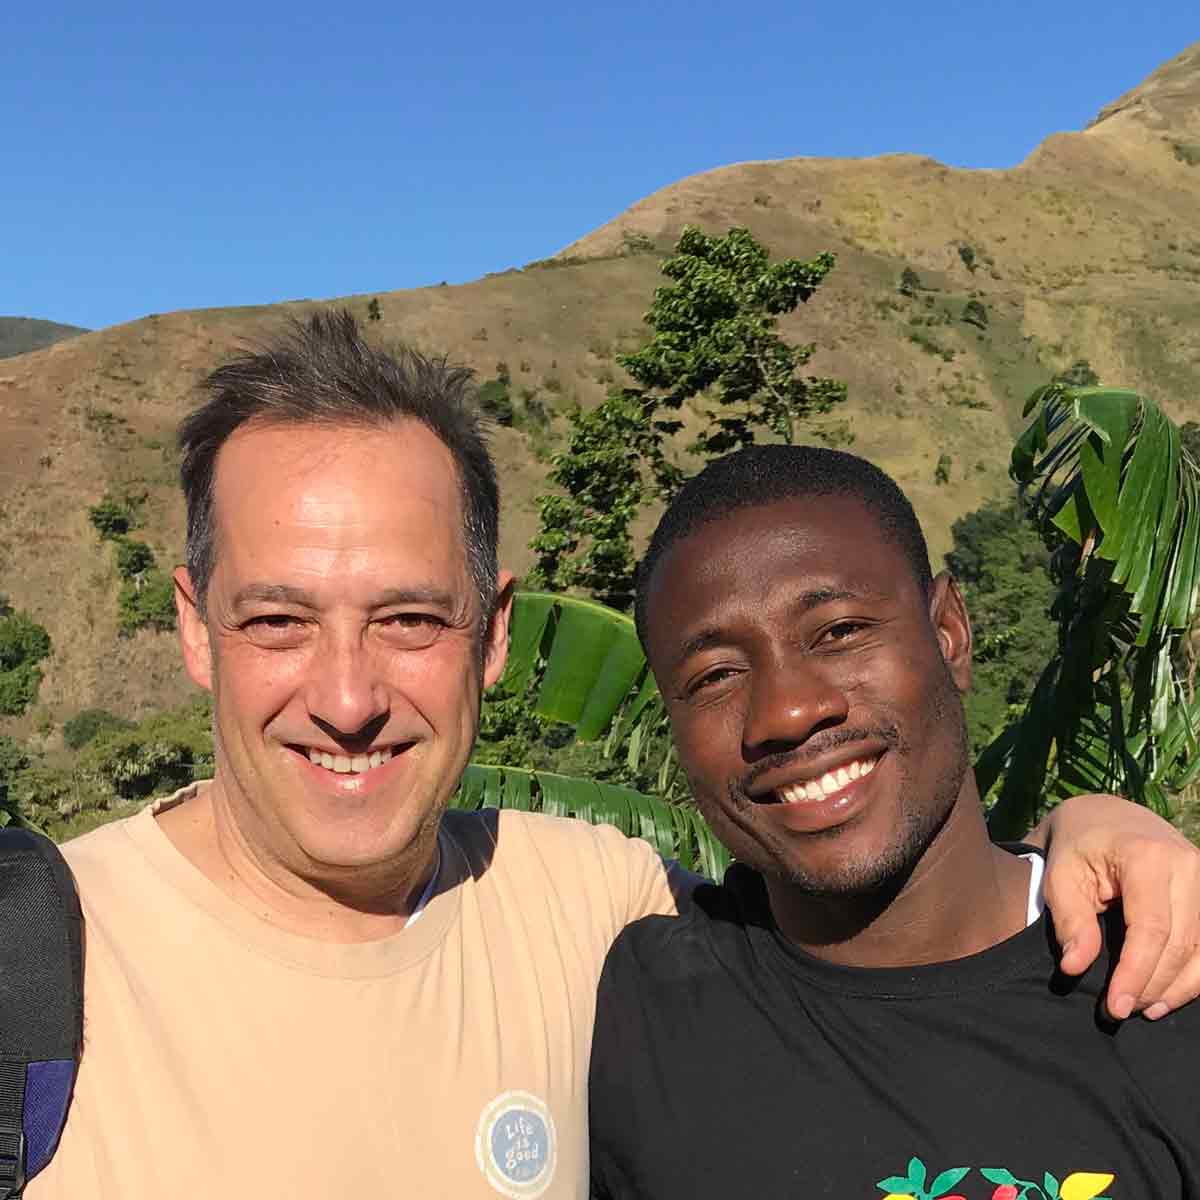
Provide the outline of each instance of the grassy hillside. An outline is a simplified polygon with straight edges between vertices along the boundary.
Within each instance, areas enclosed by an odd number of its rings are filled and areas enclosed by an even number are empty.
[[[506,368],[517,400],[518,427],[498,430],[494,441],[505,493],[504,556],[518,570],[530,564],[526,543],[536,527],[531,502],[543,485],[545,456],[562,434],[562,419],[542,428],[524,412],[595,403],[621,374],[614,354],[637,344],[661,258],[687,221],[714,231],[745,224],[779,256],[836,251],[839,266],[817,296],[785,326],[790,337],[819,345],[811,370],[848,380],[851,399],[820,430],[826,438],[876,459],[900,479],[927,525],[935,555],[946,549],[951,520],[1007,487],[1005,465],[1021,402],[1031,385],[1085,357],[1105,382],[1145,389],[1181,419],[1200,415],[1200,43],[1104,110],[1085,132],[1054,134],[1014,170],[960,171],[912,154],[861,160],[800,159],[729,166],[666,187],[545,262],[462,285],[378,294],[383,318],[371,330],[470,363],[485,380]],[[0,589],[49,628],[54,644],[37,710],[0,728],[54,745],[63,721],[81,708],[98,705],[130,716],[179,702],[188,691],[170,634],[117,637],[117,579],[110,550],[99,545],[85,511],[107,491],[146,493],[142,533],[164,564],[180,559],[182,524],[172,433],[198,379],[240,340],[255,340],[312,303],[172,313],[73,338],[0,365]],[[918,273],[922,287],[909,297],[897,289],[906,266]],[[969,299],[984,306],[986,327],[961,320]],[[949,482],[934,482],[940,455],[951,457]],[[365,319],[370,295],[344,300]]]
[[[56,342],[86,332],[83,328],[27,317],[0,317],[0,358],[12,357],[51,345]]]

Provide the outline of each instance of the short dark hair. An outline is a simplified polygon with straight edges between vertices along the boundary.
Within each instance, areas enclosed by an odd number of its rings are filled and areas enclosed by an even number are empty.
[[[422,423],[447,446],[456,463],[464,509],[464,541],[469,569],[482,604],[482,620],[489,620],[497,592],[499,500],[497,476],[473,402],[472,371],[405,348],[388,353],[365,342],[352,315],[344,309],[319,311],[304,321],[293,321],[275,342],[234,358],[210,373],[200,386],[209,398],[182,421],[177,439],[182,452],[181,479],[187,510],[187,564],[202,615],[215,561],[214,487],[218,452],[232,434],[248,423],[378,427],[409,418]]]
[[[677,542],[731,511],[816,496],[849,496],[858,500],[875,518],[886,540],[899,547],[923,590],[928,591],[932,581],[926,540],[910,503],[890,476],[863,458],[840,451],[809,445],[751,445],[716,460],[683,486],[659,521],[637,573],[635,619],[643,647],[646,643],[647,601],[650,583],[661,557]]]

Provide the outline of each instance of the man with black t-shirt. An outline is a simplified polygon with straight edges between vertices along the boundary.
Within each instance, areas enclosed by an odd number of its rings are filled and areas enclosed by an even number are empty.
[[[970,679],[971,633],[961,595],[948,574],[931,579],[925,542],[910,506],[891,480],[862,459],[827,449],[753,446],[713,464],[682,491],[656,530],[638,583],[637,620],[697,802],[736,861],[721,887],[701,888],[690,916],[637,921],[615,941],[601,979],[592,1055],[590,1112],[594,1195],[608,1197],[912,1196],[924,1200],[1075,1200],[1200,1196],[1200,1008],[1188,1008],[1159,1023],[1108,1023],[1099,1006],[1114,946],[1078,981],[1058,974],[1056,943],[1039,897],[1040,857],[990,843],[967,753],[962,700]]]

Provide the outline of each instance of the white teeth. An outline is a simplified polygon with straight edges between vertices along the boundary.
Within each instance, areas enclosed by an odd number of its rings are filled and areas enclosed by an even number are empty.
[[[856,760],[845,766],[824,774],[819,781],[814,780],[781,786],[776,792],[783,803],[795,803],[805,800],[819,800],[840,791],[854,781],[869,774],[874,768],[876,759],[869,760]]]
[[[388,747],[366,754],[352,756],[340,755],[332,755],[309,746],[305,751],[310,762],[336,773],[362,773],[386,763],[392,758],[392,749]]]

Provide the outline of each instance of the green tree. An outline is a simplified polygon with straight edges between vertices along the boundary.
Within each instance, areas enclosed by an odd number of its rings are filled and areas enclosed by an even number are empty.
[[[1050,555],[1036,529],[1028,522],[1018,501],[992,501],[955,521],[952,528],[953,547],[944,560],[964,590],[974,638],[973,679],[967,702],[968,729],[973,752],[980,753],[1006,727],[1029,697],[1034,682],[1055,651],[1056,631],[1049,611],[1056,592],[1049,573]]]
[[[715,237],[688,226],[661,270],[673,282],[658,288],[645,319],[653,334],[640,350],[617,359],[639,386],[613,389],[597,409],[573,412],[567,446],[554,457],[550,479],[561,491],[539,497],[540,529],[531,545],[538,555],[530,585],[559,591],[576,586],[614,607],[626,608],[632,599],[635,556],[632,530],[635,519],[648,504],[669,498],[686,476],[671,456],[672,440],[683,426],[677,415],[685,403],[702,395],[709,402],[701,434],[688,449],[702,458],[714,457],[765,435],[791,442],[798,423],[844,399],[844,384],[800,373],[815,347],[790,345],[777,333],[777,319],[808,300],[834,265],[833,255],[823,254],[808,262],[790,259],[771,264],[767,250],[744,228]]]
[[[373,297],[368,304],[367,312],[369,321],[380,321],[382,317],[381,305],[378,299]]]

